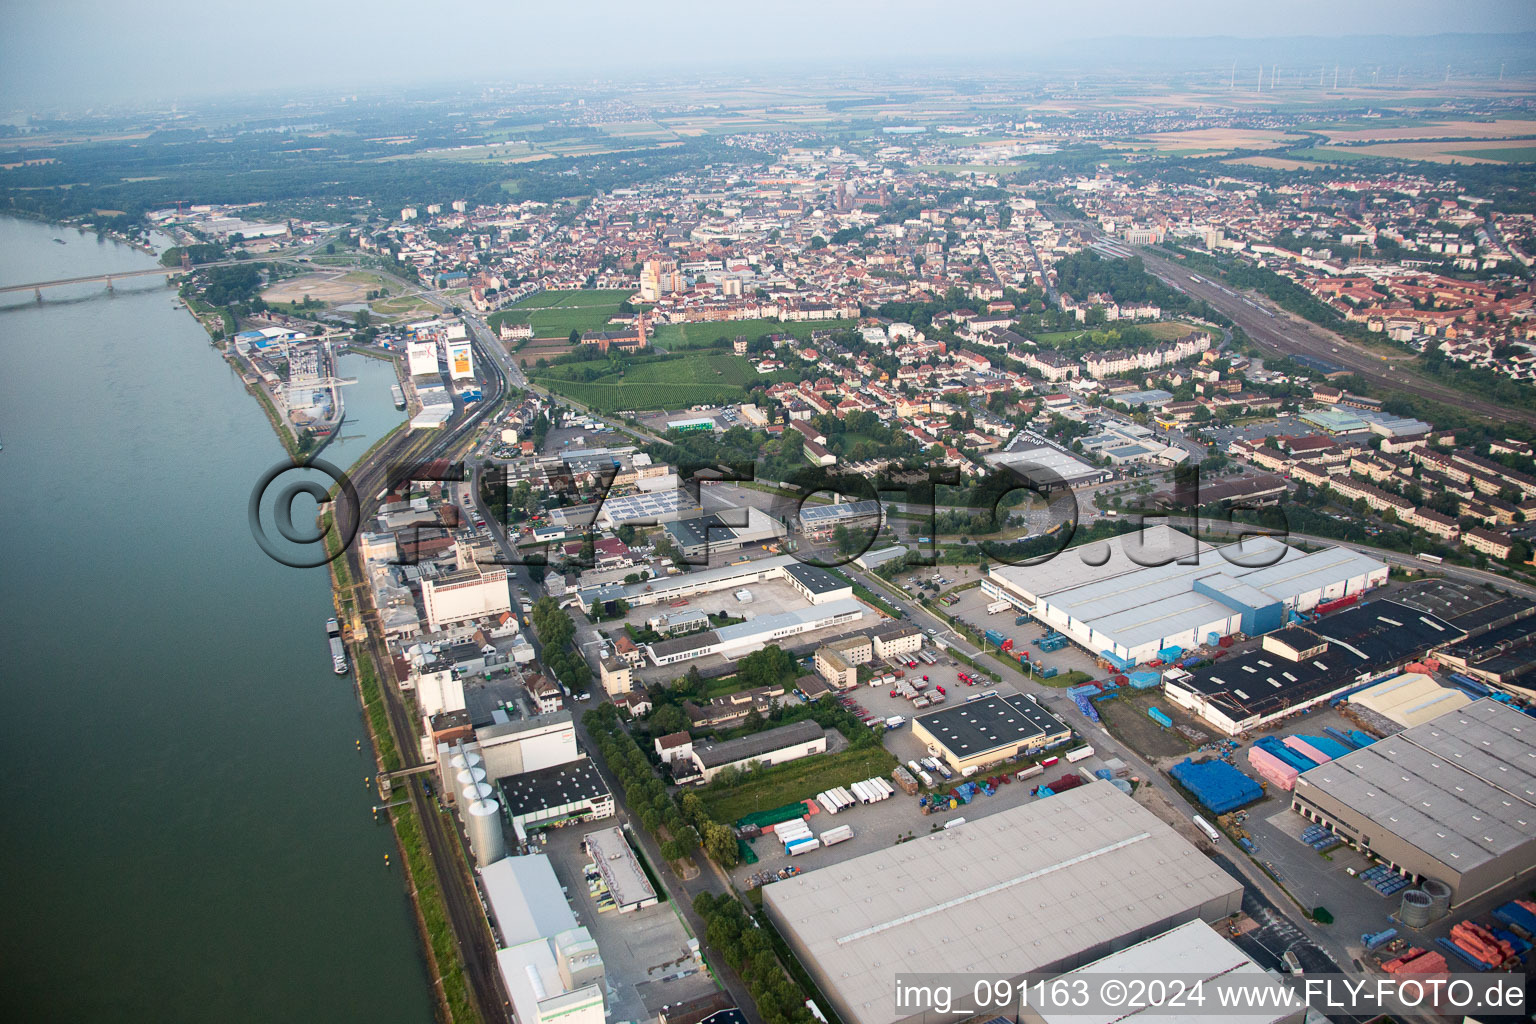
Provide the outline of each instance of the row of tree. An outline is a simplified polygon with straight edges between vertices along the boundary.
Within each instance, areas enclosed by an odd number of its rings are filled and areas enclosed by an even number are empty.
[[[705,921],[705,939],[740,976],[765,1024],[812,1024],[813,1018],[805,1004],[805,995],[788,976],[775,954],[766,932],[751,921],[741,903],[735,897],[706,893],[697,894],[693,903],[694,911]]]
[[[568,613],[561,609],[553,598],[546,596],[535,602],[531,615],[532,623],[542,646],[542,659],[544,666],[574,694],[585,692],[590,682],[591,675],[589,666],[572,645],[575,633],[574,623]]]

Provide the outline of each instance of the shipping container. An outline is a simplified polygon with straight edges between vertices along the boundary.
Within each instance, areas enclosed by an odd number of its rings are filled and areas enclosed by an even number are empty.
[[[945,822],[944,826],[945,830],[965,823],[965,818],[961,817],[957,817]]]
[[[819,849],[822,845],[820,841],[814,838],[810,838],[790,849],[786,852],[791,856],[797,856],[804,853]]]
[[[1067,762],[1076,762],[1087,758],[1094,755],[1094,750],[1091,745],[1086,745],[1066,752],[1064,756]]]
[[[851,826],[844,824],[823,831],[818,837],[822,846],[829,846],[852,838],[854,833]]]
[[[986,611],[989,615],[1003,612],[1011,607],[1010,601],[1002,600],[997,600],[986,605]]]

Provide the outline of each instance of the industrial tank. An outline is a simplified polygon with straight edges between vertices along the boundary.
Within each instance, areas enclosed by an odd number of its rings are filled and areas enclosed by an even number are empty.
[[[455,771],[478,767],[483,764],[483,759],[480,754],[472,751],[462,751],[453,755],[449,761],[451,768]]]
[[[492,797],[494,793],[493,787],[485,782],[477,782],[462,788],[461,795],[466,805]]]
[[[1432,897],[1421,889],[1409,889],[1404,892],[1400,908],[1399,917],[1405,926],[1416,929],[1421,929],[1430,924]]]
[[[1450,909],[1452,890],[1448,884],[1438,879],[1429,878],[1424,881],[1420,889],[1431,897],[1430,916],[1431,920],[1437,920],[1447,915]]]
[[[478,864],[483,867],[506,856],[505,840],[498,802],[482,798],[466,805],[465,815],[471,846]]]

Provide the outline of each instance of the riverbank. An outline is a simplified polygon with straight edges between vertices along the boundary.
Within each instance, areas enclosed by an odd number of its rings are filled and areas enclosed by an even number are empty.
[[[375,821],[381,808],[388,817],[396,852],[393,866],[402,872],[417,931],[418,946],[429,967],[437,1019],[454,1024],[474,1024],[481,1019],[473,1005],[437,875],[423,841],[422,824],[409,800],[374,808]],[[397,770],[403,765],[399,744],[407,740],[394,736],[380,691],[386,676],[371,645],[363,642],[364,637],[352,636],[348,644],[354,672],[354,689],[375,763],[374,784],[379,773]],[[313,449],[302,454],[296,433],[283,421],[261,381],[245,368],[231,343],[215,344],[227,364],[236,371],[246,392],[255,398],[278,440],[296,463],[315,457],[338,436],[344,420],[339,419]],[[353,582],[346,552],[337,552],[329,515],[321,521],[333,559],[328,565],[333,605],[340,620],[348,625],[363,624],[372,612],[365,581]],[[344,471],[352,477],[409,424],[403,421],[380,437]],[[348,344],[342,351],[394,363],[396,381],[400,380],[399,361],[391,355]],[[188,301],[182,307],[205,329],[210,328]]]

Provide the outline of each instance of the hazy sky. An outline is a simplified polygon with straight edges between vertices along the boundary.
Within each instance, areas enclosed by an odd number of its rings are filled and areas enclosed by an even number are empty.
[[[669,69],[740,64],[754,73],[789,59],[812,60],[834,68],[839,62],[987,59],[1073,49],[1072,42],[1103,37],[1423,35],[1447,32],[1506,33],[1536,30],[1536,5],[1529,0],[1093,0],[949,0],[774,0],[760,4],[683,0],[506,0],[445,3],[393,0],[140,0],[125,2],[0,0],[0,107],[69,106],[284,88],[371,89],[380,85],[451,81],[535,80],[552,75],[590,79]]]

